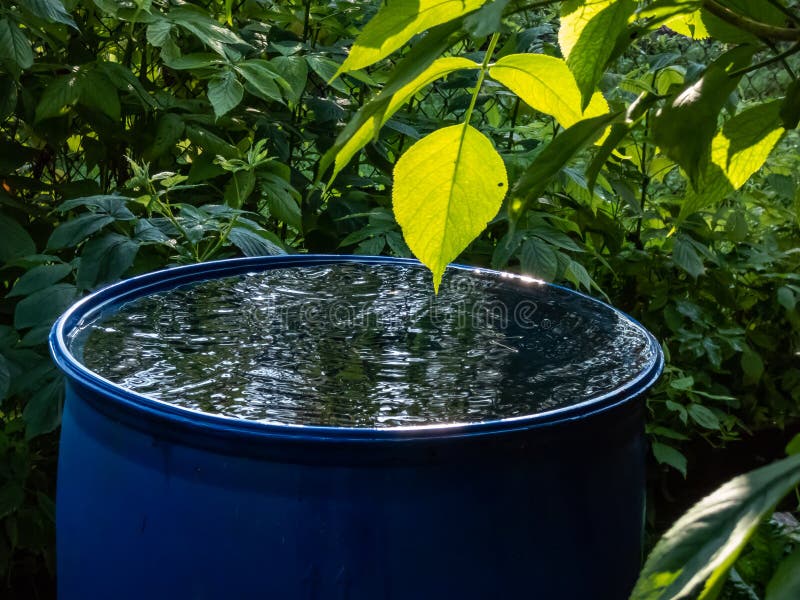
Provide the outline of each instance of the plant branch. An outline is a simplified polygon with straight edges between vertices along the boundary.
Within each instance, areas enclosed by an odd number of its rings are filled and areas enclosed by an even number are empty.
[[[735,78],[767,66],[777,62],[784,62],[785,58],[800,51],[800,40],[785,51],[753,65],[748,66],[729,73],[729,77]],[[790,74],[793,75],[791,68],[787,66]]]
[[[703,0],[703,7],[710,13],[724,21],[742,30],[750,33],[758,37],[779,41],[800,41],[800,29],[775,26],[760,22],[740,14],[720,4],[715,0]]]

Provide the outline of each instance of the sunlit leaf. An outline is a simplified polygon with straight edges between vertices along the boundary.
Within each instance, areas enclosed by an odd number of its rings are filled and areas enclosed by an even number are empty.
[[[364,68],[384,58],[399,48],[415,35],[433,27],[460,17],[473,11],[485,4],[487,0],[392,0],[384,3],[376,14],[364,28],[354,43],[346,60],[339,69],[340,73]]]
[[[709,600],[714,597],[711,593],[725,577],[744,546],[763,518],[771,513],[778,501],[800,482],[800,455],[796,455],[731,480],[709,496],[703,499],[675,523],[654,548],[647,561],[631,596],[631,600],[653,600],[700,599]]]
[[[679,223],[688,216],[703,208],[717,204],[728,195],[742,187],[752,175],[761,168],[784,133],[780,116],[781,100],[776,100],[748,108],[729,120],[715,136],[711,144],[711,162],[700,181],[699,189],[687,189],[678,219]]]
[[[717,120],[720,112],[731,93],[735,90],[742,74],[733,75],[734,72],[750,64],[755,48],[741,47],[727,52],[708,67],[700,79],[685,88],[674,100],[659,111],[653,121],[653,135],[656,142],[665,154],[677,162],[686,172],[695,187],[701,185],[700,178],[709,164],[711,156],[711,144],[717,130]]]
[[[455,71],[463,69],[475,69],[480,68],[479,64],[466,58],[454,57],[446,57],[438,59],[419,75],[395,92],[385,104],[384,108],[373,113],[363,123],[349,138],[339,150],[335,157],[334,168],[331,178],[332,180],[359,150],[376,137],[381,127],[406,103],[420,90],[434,81]]]
[[[700,10],[687,14],[683,14],[677,15],[665,21],[664,26],[682,35],[695,40],[700,40],[707,39],[710,35],[702,19],[701,11]]]
[[[597,85],[604,72],[607,63],[614,53],[618,36],[626,30],[630,18],[636,8],[636,2],[632,0],[568,0],[562,4],[560,26],[558,39],[563,54],[581,92],[583,106],[588,106]]]
[[[610,110],[607,102],[601,93],[595,92],[586,110],[582,110],[581,93],[569,68],[563,60],[541,54],[511,54],[500,59],[489,69],[489,75],[507,87],[534,109],[554,117],[562,127],[568,128],[582,119],[607,114]]]
[[[406,152],[397,163],[394,170],[393,207],[397,221],[412,252],[432,271],[434,287],[437,291],[446,266],[460,254],[484,229],[489,221],[497,214],[508,187],[505,165],[489,139],[468,124],[461,124],[440,129],[419,141]]]

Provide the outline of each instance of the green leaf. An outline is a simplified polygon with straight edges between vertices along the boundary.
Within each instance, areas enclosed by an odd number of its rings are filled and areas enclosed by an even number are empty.
[[[60,116],[66,113],[69,107],[74,106],[79,100],[84,80],[80,72],[75,72],[52,80],[42,95],[36,108],[35,117],[36,122],[51,118]]]
[[[714,597],[705,593],[714,589],[724,578],[743,548],[762,520],[772,512],[777,502],[800,482],[800,454],[772,464],[731,480],[711,495],[703,499],[675,523],[659,542],[649,556],[631,596],[631,600],[673,600],[679,598],[709,600]]]
[[[652,450],[655,457],[659,464],[666,464],[678,470],[685,478],[687,473],[687,460],[684,454],[673,447],[659,442],[652,442]]]
[[[226,205],[235,208],[241,208],[244,203],[254,190],[256,181],[255,173],[251,170],[242,170],[234,173],[225,188],[223,197]]]
[[[267,205],[271,214],[280,221],[298,230],[301,230],[301,210],[298,202],[300,195],[291,185],[289,181],[275,173],[267,172],[258,174],[259,183],[262,193],[267,197]]]
[[[538,238],[534,237],[525,241],[522,246],[520,253],[520,265],[524,273],[532,275],[545,281],[553,281],[556,276],[558,264],[555,252],[550,245]]]
[[[783,126],[787,129],[795,129],[800,121],[800,80],[794,79],[786,90],[786,95],[781,105],[780,114]]]
[[[712,142],[717,131],[717,119],[730,94],[734,92],[742,75],[730,76],[733,72],[750,65],[755,48],[746,46],[736,48],[727,52],[708,67],[700,79],[686,87],[673,101],[657,112],[653,124],[653,136],[662,151],[680,165],[688,175],[695,189],[703,185],[701,177],[711,161]]]
[[[796,548],[794,552],[782,561],[779,565],[768,584],[766,590],[765,600],[797,600],[800,596],[800,548]]]
[[[80,243],[107,225],[115,221],[114,217],[106,214],[91,213],[87,213],[66,221],[57,227],[52,233],[46,246],[51,249],[60,249],[74,246]]]
[[[800,434],[796,434],[792,439],[786,446],[785,451],[787,455],[791,455],[800,454]]]
[[[51,325],[59,315],[79,297],[75,286],[67,283],[59,283],[40,290],[29,295],[16,304],[14,315],[14,328],[21,329],[42,325]]]
[[[139,248],[139,243],[126,236],[115,233],[107,233],[103,236],[93,238],[86,243],[82,251],[76,277],[77,285],[82,289],[90,289],[101,284],[114,282],[121,278],[132,265]]]
[[[8,19],[2,19],[0,22],[0,59],[5,59],[14,63],[22,69],[27,69],[33,65],[34,55],[29,40],[16,23]]]
[[[235,66],[236,71],[242,76],[252,89],[248,88],[251,92],[265,100],[271,100],[279,102],[283,101],[279,88],[275,81],[281,77],[272,67],[268,61],[259,59],[255,59],[240,63]]]
[[[554,117],[562,127],[568,128],[582,119],[608,114],[609,110],[608,103],[599,91],[593,95],[587,108],[583,112],[581,95],[576,82],[566,63],[561,59],[541,54],[511,54],[500,59],[489,69],[489,75],[508,88],[534,109]]]
[[[326,156],[335,151],[334,169],[331,177],[332,181],[357,152],[378,135],[380,129],[398,110],[423,88],[438,79],[458,70],[467,69],[479,69],[480,65],[468,59],[459,57],[444,57],[436,60],[427,68],[410,81],[400,88],[388,99],[383,99],[383,95],[379,96],[370,106],[375,109],[370,115],[362,120],[358,115],[351,121],[360,125],[354,129],[349,126],[345,129],[348,135],[345,141],[341,145],[337,144],[342,137],[337,138],[337,143]],[[326,169],[330,161],[324,158],[320,169]]]
[[[270,63],[274,69],[281,77],[276,81],[284,88],[286,99],[293,104],[297,104],[299,101],[305,88],[308,75],[308,67],[304,58],[299,56],[279,56],[272,59]]]
[[[56,264],[40,265],[32,268],[24,273],[17,281],[7,297],[11,297],[26,296],[52,285],[56,283],[68,275],[72,270],[71,265],[63,264]]]
[[[24,488],[17,481],[6,481],[0,488],[0,519],[2,519],[15,511],[23,505],[25,497]]]
[[[7,397],[11,381],[11,377],[8,366],[8,362],[4,356],[0,353],[0,403]]]
[[[492,0],[477,11],[472,13],[464,19],[464,24],[465,28],[474,39],[484,38],[501,29],[503,13],[510,0]]]
[[[759,381],[764,371],[764,364],[760,355],[749,346],[745,346],[742,352],[741,359],[741,367],[747,379],[751,382],[755,382]]]
[[[512,214],[517,214],[521,210],[525,200],[539,196],[545,189],[552,178],[559,173],[571,158],[581,150],[601,137],[605,129],[619,117],[621,113],[612,113],[580,121],[556,136],[537,156],[532,163],[520,177],[512,190],[515,200],[511,208]]]
[[[384,58],[399,48],[415,35],[435,26],[454,20],[475,10],[484,4],[488,0],[392,0],[383,3],[380,9],[364,28],[354,43],[347,58],[339,69],[339,73],[362,69]]]
[[[678,219],[678,223],[699,210],[719,203],[727,196],[740,188],[756,172],[761,168],[785,132],[779,117],[780,101],[773,101],[751,107],[729,119],[713,139],[711,147],[711,163],[699,183],[699,189],[687,188]]]
[[[366,119],[356,131],[352,133],[336,155],[334,171],[331,177],[332,180],[352,157],[357,152],[378,135],[379,130],[400,108],[422,89],[434,81],[455,71],[463,69],[478,69],[480,65],[468,59],[457,57],[444,57],[436,60],[426,69],[416,77],[397,90],[381,109],[377,109],[371,116]]]
[[[563,249],[575,252],[582,252],[584,251],[574,240],[564,233],[550,226],[544,225],[529,228],[526,233],[539,237],[552,245]]]
[[[24,8],[40,18],[53,23],[59,23],[71,26],[77,30],[78,27],[65,8],[61,0],[26,0],[23,4]]]
[[[434,287],[437,291],[447,264],[456,258],[498,212],[508,185],[505,165],[489,139],[468,124],[445,127],[436,131],[414,144],[396,163],[394,171],[394,185],[392,195],[394,212],[409,248],[432,271]]]
[[[243,224],[234,226],[228,236],[228,240],[237,247],[247,256],[261,256],[285,254],[285,251],[272,239],[272,235],[268,232],[259,228]]]
[[[195,70],[204,69],[223,64],[223,61],[213,54],[209,53],[193,53],[173,59],[164,61],[169,68],[177,70]]]
[[[687,240],[681,236],[676,238],[673,247],[673,259],[676,265],[691,275],[695,279],[700,275],[705,273],[705,269],[702,259],[697,252],[694,246]]]
[[[720,428],[720,423],[719,419],[711,409],[699,404],[693,403],[688,406],[687,409],[689,416],[698,424],[706,429],[717,430]]]
[[[158,48],[160,48],[169,41],[173,25],[171,22],[166,19],[161,19],[155,21],[147,26],[146,35],[148,43]]]
[[[208,98],[211,103],[217,118],[221,117],[237,106],[241,101],[243,97],[244,89],[241,83],[237,79],[233,71],[225,71],[222,75],[212,78],[208,85]]]
[[[57,377],[37,390],[30,399],[24,409],[23,415],[26,425],[26,439],[31,439],[54,430],[60,425],[64,392],[64,384],[61,378]]]
[[[617,43],[617,39],[627,28],[629,20],[636,8],[635,0],[569,0],[562,4],[559,37],[559,45],[570,69],[573,73],[582,97],[582,106],[588,106],[608,62],[612,57]]]
[[[120,120],[121,109],[119,98],[115,86],[111,83],[107,77],[97,70],[91,70],[84,74],[80,92],[79,103],[87,108],[104,113],[113,120],[116,121]]]
[[[391,72],[384,87],[378,96],[361,107],[338,135],[333,145],[322,157],[315,181],[320,181],[334,160],[338,158],[332,179],[367,142],[378,133],[373,124],[366,124],[378,115],[376,123],[381,123],[385,121],[381,115],[386,111],[388,104],[395,95],[410,82],[419,77],[460,35],[458,27],[460,20],[433,28],[419,43],[412,46]],[[353,148],[342,151],[364,126],[368,127],[368,132],[359,136]]]
[[[0,263],[5,263],[13,259],[36,253],[36,247],[34,241],[25,229],[18,223],[14,220],[0,213]]]
[[[167,17],[171,22],[180,26],[196,35],[203,43],[220,55],[224,57],[226,45],[231,44],[248,45],[245,41],[232,31],[226,28],[210,17],[200,8],[187,5],[174,8],[168,13]]]
[[[147,150],[145,154],[145,159],[151,161],[160,157],[174,148],[183,135],[185,130],[185,124],[182,118],[176,114],[172,113],[168,113],[160,118],[156,126],[155,137],[151,146]]]

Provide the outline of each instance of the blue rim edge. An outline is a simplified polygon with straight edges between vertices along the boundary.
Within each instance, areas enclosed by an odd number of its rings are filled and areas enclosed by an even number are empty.
[[[351,262],[419,266],[419,260],[368,256],[299,254],[228,259],[176,267],[144,274],[105,287],[83,298],[68,309],[54,324],[49,335],[50,353],[55,363],[66,376],[92,391],[139,415],[191,430],[212,431],[217,435],[245,436],[273,441],[284,439],[294,441],[398,441],[448,439],[490,435],[550,426],[588,418],[596,414],[607,412],[639,398],[657,381],[664,368],[663,351],[654,336],[635,319],[608,304],[580,292],[519,275],[482,268],[454,264],[449,267],[488,275],[508,277],[557,288],[605,307],[638,327],[646,336],[654,352],[654,359],[636,377],[616,390],[573,405],[531,415],[478,422],[384,428],[365,428],[268,423],[216,415],[180,407],[128,390],[98,375],[83,365],[69,350],[65,335],[87,316],[100,312],[104,308],[160,291],[209,279],[277,268]]]

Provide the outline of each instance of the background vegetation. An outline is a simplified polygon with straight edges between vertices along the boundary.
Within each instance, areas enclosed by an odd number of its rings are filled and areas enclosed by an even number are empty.
[[[0,586],[27,598],[52,594],[55,463],[63,384],[47,356],[46,337],[54,318],[79,296],[122,277],[170,265],[235,256],[304,251],[412,255],[392,208],[392,173],[401,156],[431,133],[466,122],[487,137],[503,161],[510,190],[479,237],[455,250],[459,261],[517,271],[588,290],[636,316],[663,342],[669,366],[648,402],[655,473],[651,525],[663,529],[688,503],[720,481],[692,483],[692,474],[718,455],[707,449],[731,444],[720,479],[781,455],[800,413],[800,204],[796,132],[800,103],[796,56],[800,18],[794,3],[775,0],[708,2],[673,1],[465,2],[454,18],[422,25],[430,32],[361,66],[352,62],[334,79],[359,32],[378,10],[414,13],[415,2],[323,0],[0,0],[0,350]],[[780,562],[800,542],[800,526],[789,513],[780,513],[761,528],[740,561],[727,593],[761,597]],[[512,85],[491,65],[516,54],[553,57],[547,91]],[[421,81],[418,76],[444,56],[464,59],[461,67]],[[572,122],[542,99],[572,95],[579,106]],[[588,67],[580,37],[607,40]],[[598,90],[606,103],[600,111],[579,113]],[[564,22],[577,32],[565,62]],[[744,21],[737,26],[717,16],[721,7]],[[345,144],[353,138],[362,146],[350,153]],[[720,143],[728,161],[718,161]]]

